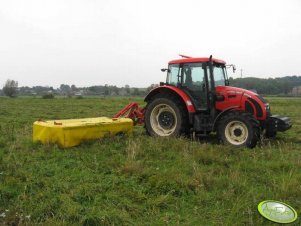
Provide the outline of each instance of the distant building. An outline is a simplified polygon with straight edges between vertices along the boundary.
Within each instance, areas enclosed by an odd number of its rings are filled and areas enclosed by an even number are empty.
[[[83,95],[83,90],[81,90],[79,91],[74,93],[75,96],[78,97],[82,97]]]
[[[294,87],[291,92],[292,95],[301,95],[301,86],[296,86],[298,87]]]
[[[120,87],[119,94],[121,96],[125,96],[129,94],[127,89],[123,87],[121,89]]]

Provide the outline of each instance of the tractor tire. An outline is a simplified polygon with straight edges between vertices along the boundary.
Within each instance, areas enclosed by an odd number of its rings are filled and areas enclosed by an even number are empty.
[[[171,95],[156,95],[153,99],[149,101],[146,107],[145,116],[145,127],[147,132],[150,136],[157,137],[177,137],[188,133],[188,115],[187,111],[186,106],[184,106],[182,102],[175,97]]]
[[[217,134],[220,141],[225,144],[230,144],[236,147],[241,147],[245,146],[249,148],[254,148],[260,138],[260,131],[259,122],[254,118],[252,114],[238,111],[232,111],[227,114],[219,120],[217,130]]]

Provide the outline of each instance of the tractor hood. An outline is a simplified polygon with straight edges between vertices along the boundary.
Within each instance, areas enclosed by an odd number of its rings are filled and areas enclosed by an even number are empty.
[[[216,92],[225,95],[235,95],[240,96],[245,95],[249,97],[257,97],[258,95],[258,94],[249,90],[244,89],[230,86],[217,86],[216,88]]]
[[[240,108],[245,104],[246,99],[253,100],[258,103],[258,104],[263,105],[266,103],[263,98],[259,97],[260,96],[256,93],[245,89],[235,87],[227,86],[217,86],[216,89],[216,95],[219,96],[223,96],[223,101],[215,103],[217,104],[217,109],[222,110],[236,106]]]
[[[216,108],[221,111],[223,111],[226,109],[235,108],[238,110],[246,111],[251,113],[255,115],[258,120],[265,120],[266,118],[270,113],[269,104],[260,96],[256,93],[245,89],[235,87],[227,86],[217,86],[216,89],[216,95],[221,97],[219,97],[223,101],[217,101],[216,104]]]

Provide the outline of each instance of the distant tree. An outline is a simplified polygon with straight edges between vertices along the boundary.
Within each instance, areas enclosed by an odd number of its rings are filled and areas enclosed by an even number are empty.
[[[39,95],[42,95],[48,92],[49,91],[49,87],[43,86],[34,86],[30,91]]]
[[[132,95],[135,96],[139,96],[140,94],[139,89],[138,88],[134,88],[133,91]]]
[[[301,76],[284,76],[286,77],[274,78],[260,78],[250,77],[231,79],[230,83],[231,84],[229,85],[252,90],[255,89],[260,94],[274,95],[283,94],[289,94],[295,86],[296,87],[301,86]]]
[[[157,84],[151,84],[148,88],[147,86],[146,92],[148,93],[153,89],[159,87],[159,85]]]
[[[130,94],[130,86],[129,85],[125,85],[125,90],[127,94]]]
[[[70,86],[65,84],[61,84],[60,87],[60,89],[61,93],[62,93],[66,95],[68,95],[71,91],[71,90]]]
[[[46,99],[52,99],[56,97],[51,93],[47,93],[41,96],[43,97],[41,98]]]
[[[105,83],[104,92],[105,97],[106,96],[110,95],[110,90],[108,85],[106,84]]]
[[[114,91],[115,95],[119,95],[119,93],[120,89],[116,86],[112,86],[111,89],[113,93]]]
[[[71,86],[72,93],[73,92],[77,91],[77,89],[75,85],[74,84],[72,85]]]
[[[3,91],[5,95],[11,97],[15,97],[17,93],[18,89],[18,82],[13,80],[10,80],[8,79],[3,87]]]

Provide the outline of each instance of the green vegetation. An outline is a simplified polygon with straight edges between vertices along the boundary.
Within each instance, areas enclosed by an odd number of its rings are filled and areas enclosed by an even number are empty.
[[[18,86],[18,82],[13,80],[10,80],[8,79],[3,87],[3,92],[6,96],[11,97],[15,97],[17,93]]]
[[[56,97],[51,93],[48,94],[46,94],[42,95],[42,98],[45,99],[52,99]]]
[[[265,78],[248,77],[242,78],[238,78],[234,79],[230,78],[230,85],[236,87],[240,87],[246,89],[252,90],[256,90],[259,94],[274,95],[299,95],[300,97],[301,92],[301,88],[297,88],[301,86],[301,76],[284,76],[286,77],[270,78],[267,79]]]
[[[212,136],[199,142],[186,139],[156,139],[146,136],[143,127],[136,127],[132,137],[115,137],[86,143],[72,149],[60,149],[55,145],[41,145],[31,143],[32,123],[38,119],[54,119],[111,116],[129,102],[134,100],[143,103],[142,98],[62,98],[48,99],[19,97],[21,98],[0,98],[0,224],[21,225],[199,225],[275,225],[259,216],[257,206],[261,200],[272,199],[287,202],[301,215],[301,151],[301,98],[267,98],[270,102],[273,113],[289,115],[293,121],[293,128],[285,133],[279,135],[275,141],[262,140],[256,149],[238,149],[217,144],[216,139]],[[292,225],[300,225],[300,219]]]

